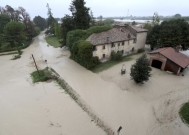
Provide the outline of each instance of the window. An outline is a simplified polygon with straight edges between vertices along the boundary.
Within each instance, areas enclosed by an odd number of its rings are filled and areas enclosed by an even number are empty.
[[[120,43],[118,43],[118,46],[120,46]]]
[[[114,43],[112,43],[111,46],[112,48],[115,47]]]
[[[103,54],[102,57],[105,58],[105,54]]]
[[[124,50],[121,50],[122,56],[124,54]]]
[[[130,40],[128,40],[128,46],[130,44]]]
[[[124,41],[123,40],[122,45],[124,45]]]
[[[135,38],[133,41],[133,43],[136,43],[137,39]]]
[[[93,51],[96,51],[97,50],[96,46],[93,46]]]
[[[105,45],[103,45],[103,49],[105,49]]]

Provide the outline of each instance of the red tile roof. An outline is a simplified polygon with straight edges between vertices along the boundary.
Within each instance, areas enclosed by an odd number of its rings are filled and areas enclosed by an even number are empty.
[[[189,57],[179,52],[178,52],[174,49],[170,47],[165,47],[167,48],[162,48],[155,50],[149,53],[151,54],[155,53],[159,53],[175,63],[183,68],[186,68],[189,64]]]

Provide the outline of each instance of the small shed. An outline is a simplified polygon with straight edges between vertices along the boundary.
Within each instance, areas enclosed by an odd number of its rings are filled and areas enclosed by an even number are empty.
[[[189,57],[181,53],[170,47],[165,47],[167,48],[160,48],[149,53],[150,57],[150,64],[151,66],[162,70],[167,71],[174,72],[172,73],[179,75],[182,71],[183,73],[183,71],[189,64]]]

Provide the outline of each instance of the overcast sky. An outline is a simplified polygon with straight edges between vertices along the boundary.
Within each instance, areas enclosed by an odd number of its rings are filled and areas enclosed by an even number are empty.
[[[125,16],[129,15],[138,16],[152,16],[154,12],[158,12],[159,15],[165,15],[163,16],[173,15],[177,13],[179,13],[184,16],[189,16],[189,0],[85,0],[86,4],[86,6],[90,8],[92,10],[95,17],[102,15],[103,17],[116,16]],[[0,6],[4,7],[5,5],[9,5],[13,7],[14,8],[18,8],[16,7],[21,6],[25,8],[32,18],[38,15],[42,16],[43,17],[47,17],[47,11],[46,4],[49,3],[50,7],[52,10],[53,16],[56,17],[62,18],[65,14],[70,14],[69,7],[72,0],[0,0]]]

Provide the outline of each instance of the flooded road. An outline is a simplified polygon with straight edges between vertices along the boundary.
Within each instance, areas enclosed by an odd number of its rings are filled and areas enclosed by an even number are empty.
[[[97,135],[105,135],[104,131],[102,130],[93,123],[88,115],[71,99],[69,95],[54,82],[33,84],[30,75],[31,72],[35,70],[31,57],[31,54],[34,54],[39,68],[41,69],[46,66],[43,59],[47,59],[51,62],[50,57],[53,57],[57,55],[58,50],[48,51],[48,46],[45,51],[43,42],[40,42],[40,37],[36,38],[32,45],[26,49],[25,49],[21,59],[15,60],[16,61],[10,60],[12,56],[1,56],[0,59],[0,124],[0,135],[90,135],[88,134]],[[43,57],[42,53],[48,53]]]
[[[116,132],[119,127],[122,126],[121,135],[188,135],[189,129],[181,122],[177,112],[181,104],[185,102],[189,99],[189,86],[187,82],[189,76],[188,72],[185,77],[179,79],[163,73],[161,71],[153,70],[153,77],[149,82],[142,86],[135,85],[131,79],[128,72],[125,76],[121,76],[119,72],[123,63],[117,65],[99,74],[95,74],[69,59],[69,52],[65,49],[55,48],[48,46],[44,39],[44,35],[42,34],[36,38],[31,46],[25,49],[21,59],[14,61],[9,60],[12,56],[6,56],[0,57],[1,66],[0,69],[0,107],[2,111],[0,113],[0,129],[1,127],[0,134],[10,134],[11,135],[16,134],[23,135],[28,134],[65,135],[101,135],[105,134],[101,129],[97,127],[86,113],[66,94],[64,92],[56,83],[46,83],[32,84],[29,73],[35,70],[30,54],[34,54],[37,64],[40,69],[49,66],[56,70],[61,76],[80,96],[98,117]],[[127,63],[126,62],[127,71],[129,71],[131,64],[135,63],[135,58]],[[173,82],[177,82],[181,85],[173,86]],[[169,79],[171,83],[164,83]],[[167,102],[173,103],[167,105]],[[47,64],[43,61],[47,60]]]

